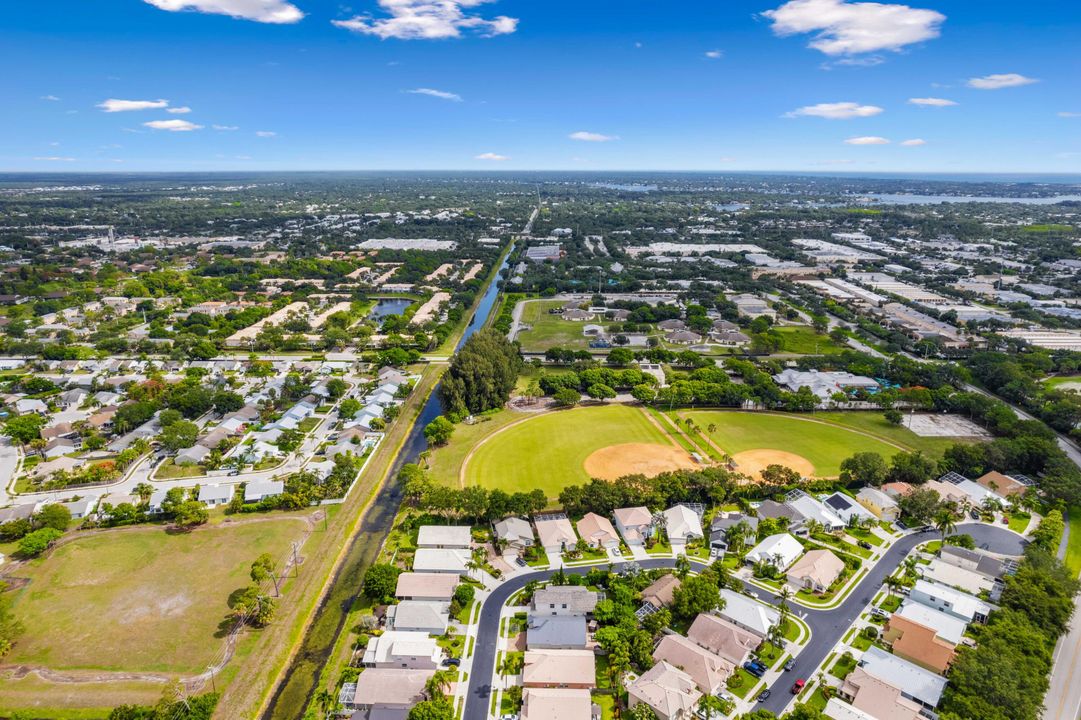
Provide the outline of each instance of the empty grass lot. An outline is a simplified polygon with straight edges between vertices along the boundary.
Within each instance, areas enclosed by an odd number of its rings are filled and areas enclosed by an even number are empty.
[[[839,474],[841,461],[857,452],[870,451],[876,452],[888,458],[900,451],[897,447],[878,439],[857,433],[836,424],[816,422],[805,416],[717,411],[694,411],[676,412],[679,418],[692,418],[702,433],[730,455],[757,449],[770,449],[781,450],[801,456],[814,465],[816,475],[820,477],[833,477]],[[709,432],[710,425],[714,426],[714,432]]]
[[[531,328],[518,333],[517,339],[525,352],[542,352],[552,347],[561,347],[586,350],[589,346],[589,339],[583,335],[584,325],[592,323],[605,324],[596,318],[586,322],[564,320],[559,314],[549,314],[549,309],[563,306],[566,301],[525,301],[521,318],[523,323]]]
[[[607,405],[552,412],[526,419],[488,437],[473,449],[472,455],[464,460],[465,484],[476,484],[490,489],[499,488],[507,492],[524,491],[540,488],[550,497],[557,497],[561,488],[590,480],[582,463],[596,450],[616,444],[633,443],[654,444],[671,447],[670,439],[638,408],[620,405]],[[452,445],[459,440],[457,430]]]
[[[776,326],[771,330],[781,336],[782,346],[779,351],[780,353],[801,354],[818,354],[822,355],[838,353],[847,348],[834,342],[828,335],[816,333],[813,327],[802,325],[794,326]]]
[[[42,666],[55,670],[138,671],[187,675],[200,673],[218,656],[223,644],[220,627],[228,612],[229,594],[249,584],[249,564],[264,551],[283,558],[291,542],[303,537],[304,521],[281,517],[271,520],[210,527],[185,534],[170,534],[159,527],[92,534],[61,546],[49,556],[18,571],[31,582],[15,596],[15,614],[28,629],[4,662]],[[4,706],[4,690],[0,686],[0,707]]]

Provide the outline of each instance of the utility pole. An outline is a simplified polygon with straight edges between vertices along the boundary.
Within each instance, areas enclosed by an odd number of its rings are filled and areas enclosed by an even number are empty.
[[[294,577],[298,577],[298,570],[299,562],[297,553],[298,547],[298,543],[294,541],[291,545],[292,545],[293,562],[294,570]]]

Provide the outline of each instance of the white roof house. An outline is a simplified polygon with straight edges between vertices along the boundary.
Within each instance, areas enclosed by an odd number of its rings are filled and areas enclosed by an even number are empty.
[[[838,531],[844,529],[846,522],[819,500],[801,491],[796,490],[787,496],[785,504],[799,513],[809,520],[814,520],[818,522],[828,531]]]
[[[937,636],[954,645],[960,644],[968,623],[954,616],[917,602],[905,601],[895,614],[925,627],[933,629]]]
[[[703,538],[701,519],[697,513],[685,505],[676,505],[662,512],[669,541],[673,544],[683,544],[692,539],[699,539]]]
[[[969,622],[975,621],[985,622],[993,607],[988,603],[974,596],[947,586],[921,579],[918,579],[909,596],[910,600],[939,610]]]
[[[87,495],[78,500],[62,503],[63,507],[67,507],[73,519],[80,519],[89,515],[96,509],[100,496],[94,495]]]
[[[387,628],[399,631],[413,631],[441,635],[446,632],[449,621],[449,603],[437,601],[421,601],[407,600],[387,607]]]
[[[413,566],[414,573],[448,573],[460,575],[468,574],[467,564],[471,559],[471,553],[467,550],[454,548],[448,549],[426,548],[420,548],[414,553]]]
[[[281,495],[284,491],[284,482],[273,480],[258,480],[249,482],[245,487],[244,498],[244,502],[259,502],[266,498]]]
[[[470,549],[472,542],[471,528],[467,526],[449,526],[427,525],[419,528],[417,544],[417,548],[447,548]]]
[[[720,592],[725,606],[716,613],[738,626],[765,638],[773,626],[780,622],[780,613],[773,607],[757,601],[747,596],[728,589],[722,589]]]
[[[384,668],[437,669],[442,659],[442,650],[434,639],[424,632],[388,630],[381,635],[372,637],[364,653],[362,664],[367,667]]]
[[[202,485],[199,489],[198,500],[203,503],[209,506],[218,506],[228,504],[232,498],[234,491],[234,486],[230,485]]]
[[[778,570],[786,570],[804,551],[803,545],[792,535],[785,533],[780,533],[765,538],[746,554],[745,561],[749,563],[765,562],[775,566]]]
[[[871,646],[860,659],[860,665],[867,673],[895,687],[903,689],[904,694],[932,709],[938,705],[947,683],[947,679],[887,652],[876,646]]]
[[[852,517],[858,518],[862,521],[875,519],[873,513],[864,507],[853,498],[839,491],[823,499],[823,504],[832,512],[842,519],[847,524],[853,522]]]
[[[823,712],[831,720],[876,720],[875,717],[843,701],[836,697],[831,697],[826,706]]]
[[[879,388],[879,383],[871,378],[846,372],[830,372],[814,370],[804,371],[793,368],[788,368],[773,377],[774,381],[779,385],[793,392],[797,392],[802,387],[808,387],[815,396],[824,401],[831,399],[835,394],[857,389],[873,390]]]

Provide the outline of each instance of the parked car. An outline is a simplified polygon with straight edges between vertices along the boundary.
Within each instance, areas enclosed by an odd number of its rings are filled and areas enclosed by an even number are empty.
[[[979,520],[982,518],[981,517],[980,513],[976,510],[970,510],[969,514],[972,519],[975,520]]]
[[[527,565],[526,561],[521,557],[519,556],[515,558],[515,563],[521,567],[526,567]]]
[[[451,666],[455,667],[460,666],[461,662],[460,658],[449,657],[444,659],[443,664],[447,666]]]
[[[875,617],[886,619],[891,615],[881,608],[877,607],[873,607],[871,610],[871,615]]]
[[[864,549],[871,550],[873,546],[868,542],[864,540],[859,540],[858,545],[859,547]]]
[[[790,671],[794,668],[796,663],[795,659],[789,659],[783,666],[784,671]]]
[[[764,674],[765,670],[764,666],[749,661],[744,663],[743,668],[749,673],[758,678],[761,678]]]
[[[771,693],[770,689],[765,689],[758,695],[757,700],[759,702],[764,702],[770,697]]]
[[[791,689],[791,694],[798,695],[804,689],[805,685],[805,680],[801,678],[801,679],[796,680]]]

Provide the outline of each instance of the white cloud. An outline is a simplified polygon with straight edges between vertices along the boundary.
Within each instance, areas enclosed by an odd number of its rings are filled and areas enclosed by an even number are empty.
[[[511,159],[507,156],[506,156],[490,152],[486,152],[475,156],[475,159],[479,160],[496,161],[505,161]]]
[[[810,33],[816,34],[808,46],[829,55],[845,55],[888,50],[897,51],[907,45],[938,37],[941,23],[947,18],[934,10],[912,8],[908,5],[871,2],[846,2],[842,0],[790,0],[776,9],[764,12],[764,16],[773,21],[773,32],[780,36]]]
[[[908,147],[913,147],[926,145],[928,143],[924,140],[919,138],[912,139],[908,139],[901,142],[900,145]]]
[[[907,102],[910,104],[921,106],[936,107],[945,107],[958,105],[958,103],[949,99],[930,97],[926,97],[924,98],[910,98]]]
[[[49,162],[73,162],[77,159],[72,157],[49,156],[44,157],[36,157],[32,158],[36,161]]]
[[[968,87],[976,89],[991,90],[1028,85],[1039,82],[1039,80],[1015,73],[1008,73],[1004,74],[993,74],[981,77],[970,78],[967,82]]]
[[[418,94],[455,102],[462,102],[463,98],[459,95],[454,93],[430,88],[418,88],[410,90],[403,91],[409,94]]]
[[[378,0],[378,4],[390,17],[374,18],[369,15],[359,15],[347,20],[333,20],[332,25],[363,34],[376,36],[382,39],[392,38],[406,40],[460,38],[465,32],[485,37],[514,33],[519,19],[505,16],[498,16],[488,19],[466,12],[491,0]]]
[[[277,136],[277,132],[271,131],[260,130],[255,132],[255,135],[262,138],[271,138]]]
[[[881,64],[885,62],[885,58],[879,55],[872,55],[861,57],[847,57],[821,64],[822,69],[831,69],[836,66],[859,67],[873,67]]]
[[[844,142],[851,145],[885,145],[890,143],[889,139],[877,136],[862,136],[860,137],[854,137],[846,139]]]
[[[187,10],[211,14],[227,15],[235,18],[251,20],[258,22],[276,24],[289,24],[298,22],[305,16],[298,7],[285,0],[143,0],[160,9],[173,12]]]
[[[1063,118],[1077,118],[1081,117],[1081,112],[1074,112],[1065,111],[1061,112],[1057,112],[1057,116]]]
[[[829,119],[846,119],[870,117],[883,113],[883,108],[871,105],[860,105],[854,102],[838,102],[836,103],[823,103],[799,108],[786,114],[785,117],[799,117],[803,116],[818,117]]]
[[[201,129],[204,127],[185,120],[177,119],[163,120],[151,121],[143,123],[144,126],[153,129],[174,132],[187,132]]]
[[[46,96],[41,96],[40,100],[55,102],[61,101],[59,97],[52,95],[44,95]]]
[[[611,136],[598,133],[583,131],[578,131],[570,134],[568,137],[574,140],[589,142],[606,142],[618,140],[618,136]]]
[[[711,59],[721,59],[724,55],[723,51],[719,50],[711,50],[704,53],[705,57]]]
[[[182,107],[169,108],[165,111],[171,114],[187,114],[192,112],[191,108],[186,106],[180,106]]]
[[[162,109],[168,107],[169,101],[164,99],[152,100],[135,100],[107,99],[97,106],[105,112],[111,113],[120,112],[138,111],[154,109]]]
[[[233,126],[214,124],[210,127],[217,131],[235,131],[240,128],[237,126]]]

